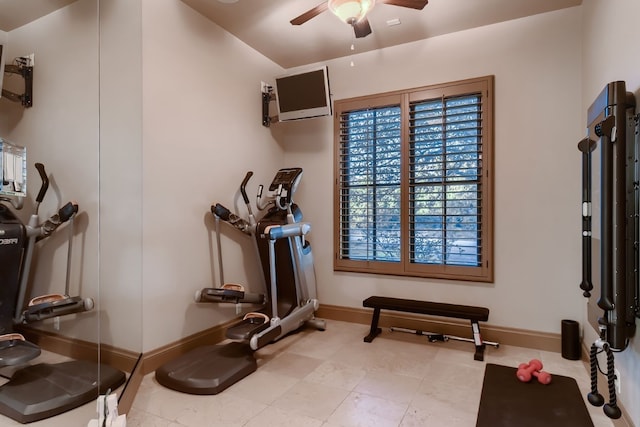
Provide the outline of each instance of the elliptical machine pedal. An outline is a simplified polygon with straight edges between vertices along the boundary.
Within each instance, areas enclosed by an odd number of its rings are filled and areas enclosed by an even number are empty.
[[[18,364],[24,363],[37,357],[41,354],[40,348],[34,344],[26,340],[22,334],[16,333],[10,333],[0,336],[0,367],[17,365]]]

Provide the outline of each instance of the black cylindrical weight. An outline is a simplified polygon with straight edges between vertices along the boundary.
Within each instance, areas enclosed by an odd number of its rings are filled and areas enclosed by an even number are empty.
[[[571,360],[579,360],[581,357],[581,350],[579,324],[577,321],[565,319],[561,324],[561,334],[562,348],[561,353],[563,358]]]

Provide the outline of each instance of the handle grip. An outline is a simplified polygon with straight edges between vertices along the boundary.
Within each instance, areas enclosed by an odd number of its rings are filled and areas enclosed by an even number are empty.
[[[59,209],[58,213],[61,223],[63,223],[67,221],[74,215],[78,212],[78,204],[74,202],[69,202],[61,208]]]
[[[239,217],[221,204],[217,203],[215,206],[211,205],[211,212],[218,217],[223,220],[227,222],[239,230],[245,233],[250,235],[252,233],[251,228],[251,224]]]
[[[308,223],[292,223],[294,224],[277,225],[271,226],[265,229],[265,233],[269,239],[274,240],[291,237],[298,236],[304,236],[310,232],[312,226]]]
[[[46,173],[44,165],[41,163],[35,163],[35,166],[39,174],[42,181],[42,185],[36,198],[36,202],[41,203],[44,198],[49,186],[49,180]]]
[[[211,207],[211,210],[213,214],[218,216],[220,218],[225,221],[229,221],[231,214],[230,210],[224,206],[218,203],[216,203],[216,205]]]

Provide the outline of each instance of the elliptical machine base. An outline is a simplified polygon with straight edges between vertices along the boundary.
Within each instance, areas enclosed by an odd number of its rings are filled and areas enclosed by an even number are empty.
[[[168,388],[185,393],[200,395],[215,395],[257,370],[257,363],[250,347],[246,343],[238,342],[229,342],[231,343],[198,347],[185,355],[164,365],[156,371],[155,378],[160,384]]]
[[[75,360],[56,364],[37,364],[23,368],[15,372],[10,381],[0,387],[0,414],[7,416],[23,424],[41,420],[60,414],[90,402],[109,390],[113,390],[124,384],[126,377],[124,373],[104,364],[97,365],[94,361]]]

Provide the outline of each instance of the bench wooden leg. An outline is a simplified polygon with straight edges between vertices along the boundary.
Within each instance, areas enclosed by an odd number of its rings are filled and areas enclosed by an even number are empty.
[[[364,342],[368,342],[368,343],[372,342],[374,338],[382,332],[381,328],[378,327],[378,325],[380,314],[380,309],[375,307],[374,311],[371,324],[370,333],[364,338]]]

